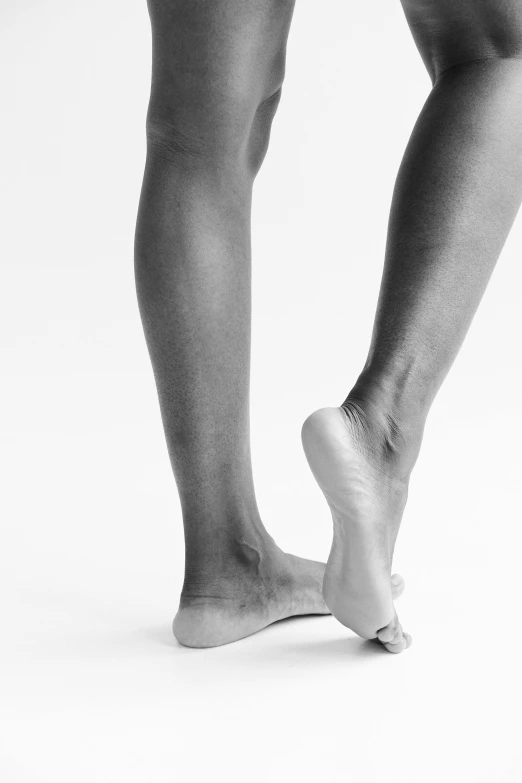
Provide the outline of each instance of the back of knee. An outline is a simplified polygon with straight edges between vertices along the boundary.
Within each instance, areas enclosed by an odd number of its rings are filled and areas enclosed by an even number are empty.
[[[256,90],[242,90],[233,85],[214,87],[210,84],[201,84],[188,90],[180,83],[162,87],[153,85],[146,126],[149,153],[171,163],[180,163],[189,160],[194,166],[244,167],[253,177],[257,172],[267,151],[272,121],[280,99],[281,87],[263,100],[256,99]]]
[[[255,175],[259,170],[266,154],[268,147],[270,137],[272,122],[278,107],[281,97],[282,87],[260,103],[255,112],[248,134],[246,150],[246,161],[251,172]]]
[[[522,59],[522,4],[517,0],[506,0],[500,4],[497,0],[485,0],[479,5],[472,0],[465,0],[449,4],[440,0],[401,0],[407,19],[420,52],[433,82],[445,71],[456,66],[478,61],[494,59]]]

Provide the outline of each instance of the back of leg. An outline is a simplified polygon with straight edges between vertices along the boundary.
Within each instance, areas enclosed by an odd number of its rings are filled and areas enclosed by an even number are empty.
[[[516,0],[401,0],[405,15],[421,55],[433,81],[445,70],[462,63],[493,58],[513,58],[522,57],[522,3]]]
[[[258,520],[250,465],[248,408],[250,337],[250,209],[253,180],[266,150],[271,122],[284,74],[286,39],[293,9],[292,0],[149,0],[153,39],[152,87],[147,122],[148,153],[136,234],[136,280],[141,314],[154,371],[169,450],[191,539],[196,517],[206,523],[228,524],[233,517],[241,527],[245,517]]]
[[[334,540],[324,579],[324,595],[330,609],[339,620],[364,637],[376,636],[390,652],[402,652],[411,641],[402,631],[392,604],[391,561],[407,492],[409,476],[418,455],[428,410],[461,344],[522,199],[522,3],[518,0],[402,0],[413,33],[434,85],[412,133],[395,185],[389,224],[384,272],[370,351],[364,370],[343,404],[344,412],[327,408],[310,415],[303,428],[303,440],[309,462],[334,514]]]
[[[290,614],[326,611],[321,596],[323,566],[284,554],[265,530],[256,504],[250,456],[249,425],[250,294],[250,209],[253,180],[266,151],[271,124],[283,80],[286,40],[294,0],[149,0],[153,32],[153,80],[147,126],[148,154],[136,236],[136,278],[140,308],[157,384],[164,427],[181,501],[186,544],[185,579],[173,630],[179,641],[190,646],[209,646],[234,641]]]
[[[266,149],[271,123],[284,77],[286,42],[295,0],[156,0],[148,0],[153,36],[153,64],[151,97],[147,125],[149,145],[167,153],[188,152],[193,158],[216,162],[250,161],[256,173]]]
[[[413,131],[398,173],[390,214],[383,281],[367,368],[401,400],[399,417],[409,422],[414,409],[422,422],[462,342],[518,210],[522,196],[522,2],[512,0],[401,0],[416,42],[434,84]],[[415,393],[397,393],[396,386],[415,387]]]

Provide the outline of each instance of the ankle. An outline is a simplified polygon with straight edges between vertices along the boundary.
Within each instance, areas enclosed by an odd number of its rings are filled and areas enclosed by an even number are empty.
[[[390,379],[384,379],[363,373],[360,377],[342,405],[349,415],[357,420],[357,424],[368,432],[377,456],[400,473],[408,477],[416,461],[420,448],[428,409],[421,401],[408,397],[399,386],[395,386]]]
[[[244,523],[241,527],[236,520],[231,520],[228,527],[217,525],[211,529],[206,526],[198,525],[193,519],[191,524],[185,520],[185,584],[206,583],[216,580],[237,579],[263,569],[266,563],[271,561],[281,552],[260,521],[256,524]]]
[[[181,495],[181,505],[187,556],[198,557],[206,552],[217,553],[221,552],[228,553],[235,548],[237,540],[244,540],[255,545],[261,545],[270,538],[261,518],[253,490],[241,492],[224,484],[210,492],[203,488],[198,497]]]
[[[230,539],[225,548],[222,543],[216,549],[211,542],[206,552],[195,554],[187,547],[184,580],[181,595],[181,606],[193,605],[201,602],[208,604],[235,601],[246,594],[253,598],[262,596],[267,585],[272,581],[274,574],[280,572],[283,554],[271,539],[267,542],[259,542],[252,538],[240,537],[234,540]]]

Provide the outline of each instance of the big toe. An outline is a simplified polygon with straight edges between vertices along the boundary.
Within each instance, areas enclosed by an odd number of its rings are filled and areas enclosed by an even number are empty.
[[[396,654],[402,652],[411,646],[412,640],[410,635],[404,632],[396,615],[395,618],[386,626],[381,629],[377,632],[377,638],[389,652]]]
[[[404,591],[405,587],[405,582],[402,576],[396,573],[391,576],[391,585],[392,597],[394,601],[401,596]]]

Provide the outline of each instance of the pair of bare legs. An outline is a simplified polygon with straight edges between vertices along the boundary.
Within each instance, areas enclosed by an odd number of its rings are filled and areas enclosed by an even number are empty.
[[[391,578],[392,555],[406,499],[409,477],[417,457],[428,410],[459,349],[518,210],[522,196],[522,2],[514,0],[402,0],[403,9],[433,85],[413,131],[399,171],[391,208],[384,272],[372,340],[366,364],[341,406],[314,411],[303,424],[303,443],[309,464],[331,507],[335,535],[327,567],[283,553],[268,534],[258,512],[251,469],[249,435],[250,277],[250,215],[252,186],[267,149],[271,123],[280,97],[294,0],[149,0],[153,37],[153,80],[147,123],[148,152],[136,234],[136,280],[140,309],[157,385],[166,437],[181,502],[186,542],[185,579],[173,632],[185,646],[212,646],[234,641],[290,615],[330,612],[363,638],[378,638],[390,652],[402,652],[412,641],[402,630],[392,602],[403,588],[401,577]]]

